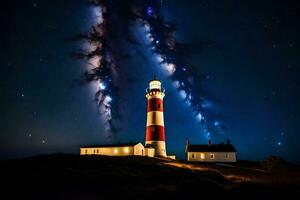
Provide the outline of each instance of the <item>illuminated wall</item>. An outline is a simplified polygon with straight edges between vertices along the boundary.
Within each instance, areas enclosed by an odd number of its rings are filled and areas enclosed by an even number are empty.
[[[236,152],[188,152],[187,156],[187,160],[189,161],[200,162],[236,162]]]
[[[116,156],[134,156],[132,155],[139,156],[145,156],[154,157],[155,151],[155,149],[151,148],[144,148],[144,146],[140,143],[137,144],[133,146],[127,146],[117,147],[119,146],[113,147],[92,147],[80,148],[80,155],[97,155]]]
[[[149,157],[154,157],[155,155],[155,149],[153,148],[145,148],[146,155]]]
[[[134,148],[133,146],[130,146],[126,147],[96,147],[80,148],[80,155],[101,155],[118,156],[125,156],[134,155]]]

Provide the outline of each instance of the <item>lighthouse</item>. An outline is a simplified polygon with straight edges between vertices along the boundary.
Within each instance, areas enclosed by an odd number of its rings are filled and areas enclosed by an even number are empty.
[[[161,83],[155,76],[154,79],[149,82],[149,86],[146,90],[147,106],[147,115],[146,134],[146,138],[145,145],[151,147],[155,149],[155,156],[160,156],[165,157],[167,156],[166,152],[165,135],[164,123],[163,100],[165,93],[164,88],[161,87]]]

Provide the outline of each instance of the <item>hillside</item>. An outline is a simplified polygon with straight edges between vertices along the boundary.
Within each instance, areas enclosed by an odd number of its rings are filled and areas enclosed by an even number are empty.
[[[299,196],[300,182],[300,172],[298,167],[286,168],[271,171],[258,163],[250,162],[240,162],[234,165],[220,164],[193,164],[185,162],[143,157],[116,157],[94,156],[83,157],[76,155],[55,154],[53,155],[46,155],[17,160],[1,161],[1,179],[4,183],[2,196],[8,194],[11,199],[18,197],[34,199],[114,199],[119,198],[126,199],[133,198],[151,199],[165,197],[168,199],[202,199],[207,196],[210,199],[271,199],[274,197],[284,197],[295,195]]]

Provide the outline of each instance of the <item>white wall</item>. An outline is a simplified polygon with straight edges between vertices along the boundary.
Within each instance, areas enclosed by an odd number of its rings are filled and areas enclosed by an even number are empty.
[[[80,148],[80,155],[100,155],[117,156],[125,156],[134,155],[134,148],[133,146],[129,146],[127,147],[102,147],[84,148]]]
[[[138,144],[134,146],[134,155],[137,155],[142,156],[147,155],[145,153],[145,149],[143,145],[140,143],[138,143]]]
[[[155,155],[155,149],[153,148],[145,148],[145,152],[146,152],[145,156],[152,157],[156,156]]]
[[[205,162],[236,162],[236,152],[188,152],[187,159],[188,161]],[[213,155],[213,158],[211,158],[211,155]]]
[[[174,155],[169,155],[166,157],[174,160],[176,160],[176,156]]]
[[[96,147],[80,148],[80,155],[98,155],[117,156],[133,156],[131,155],[139,156],[143,156],[154,157],[155,155],[155,149],[153,148],[144,148],[144,146],[140,143],[139,143],[134,146],[120,147]]]
[[[152,141],[146,141],[146,146],[147,144],[149,145],[153,148],[155,149],[155,156],[161,156],[165,157],[167,156],[166,152],[166,148],[165,141],[156,141],[150,140]]]

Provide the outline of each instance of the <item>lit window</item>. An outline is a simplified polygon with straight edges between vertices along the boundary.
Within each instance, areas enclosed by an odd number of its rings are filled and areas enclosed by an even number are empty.
[[[87,154],[87,148],[85,151],[85,154]]]
[[[153,89],[161,89],[161,85],[160,81],[151,81],[150,84],[150,90]]]
[[[97,153],[99,153],[99,149],[97,149]]]
[[[192,157],[194,160],[196,157],[196,156],[193,152]]]
[[[114,149],[113,153],[114,152],[116,155],[118,153],[118,149]]]
[[[96,153],[96,150],[94,148],[93,152]]]
[[[212,152],[210,155],[210,159],[214,159],[214,154]]]
[[[205,154],[203,153],[200,154],[201,159],[205,159]]]
[[[129,148],[127,146],[124,150],[125,153],[128,153],[129,152]]]

